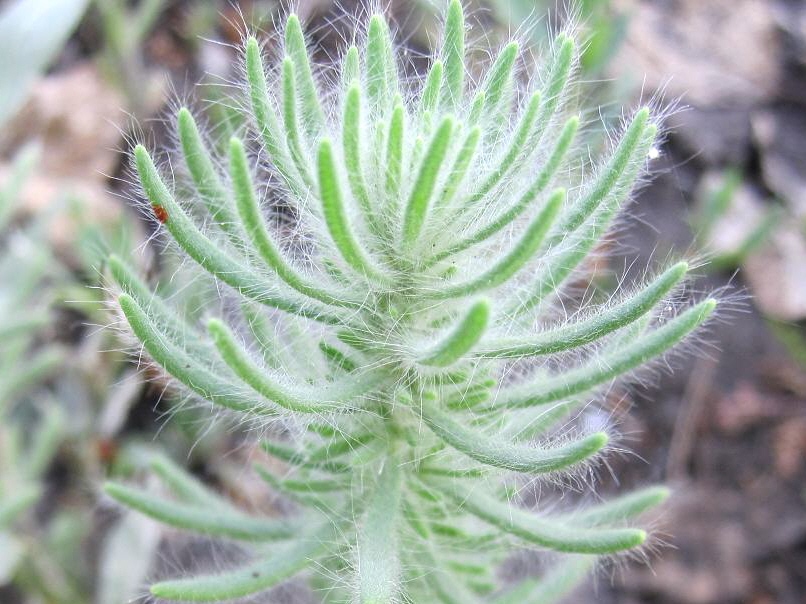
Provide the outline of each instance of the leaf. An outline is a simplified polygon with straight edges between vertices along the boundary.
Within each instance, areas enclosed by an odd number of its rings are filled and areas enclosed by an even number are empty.
[[[519,445],[491,438],[485,434],[466,427],[451,418],[449,413],[442,411],[434,403],[423,399],[420,403],[419,414],[430,429],[449,445],[468,456],[484,464],[524,473],[537,474],[555,471],[577,464],[593,456],[606,446],[609,437],[604,433],[595,433],[564,445],[552,448]]]
[[[4,124],[24,102],[33,83],[54,59],[81,18],[88,4],[88,0],[11,0],[0,15],[0,110],[0,127]]]
[[[502,391],[493,406],[499,409],[509,409],[542,405],[571,397],[588,391],[602,384],[626,374],[665,353],[683,340],[707,320],[717,306],[716,300],[710,299],[698,304],[670,320],[663,325],[643,335],[626,345],[590,361],[586,364],[556,375],[533,382],[518,385]]]
[[[99,564],[96,602],[100,604],[128,604],[141,593],[159,544],[161,531],[154,522],[138,514],[128,513],[111,530],[104,541]]]
[[[21,541],[15,538],[7,532],[0,531],[0,585],[4,585],[10,582],[18,565],[25,553],[25,549]]]
[[[192,578],[158,583],[151,587],[152,594],[158,597],[173,600],[197,602],[219,602],[233,599],[267,590],[297,573],[326,550],[328,543],[335,536],[336,528],[329,524],[311,534],[299,536],[293,544],[273,551],[265,557],[239,569],[221,573],[201,576]]]
[[[37,483],[19,486],[13,494],[7,493],[0,502],[0,530],[4,530],[22,514],[36,503],[42,492],[41,487]]]
[[[488,323],[490,314],[490,304],[486,299],[474,304],[450,334],[418,358],[418,362],[426,366],[445,367],[457,361],[475,345],[483,335]]]
[[[501,502],[477,489],[461,486],[457,481],[450,484],[432,482],[433,486],[451,497],[461,510],[468,511],[488,523],[527,542],[556,551],[569,553],[608,554],[633,548],[642,544],[647,539],[644,530],[628,528],[585,528],[563,523],[554,518],[543,517],[505,502]]]
[[[233,508],[212,508],[199,505],[181,503],[168,500],[113,483],[107,483],[104,488],[105,492],[116,500],[150,517],[177,528],[237,540],[261,542],[287,539],[293,536],[295,529],[289,523],[254,517],[241,512]]]
[[[375,281],[385,282],[389,279],[375,265],[357,239],[349,220],[345,203],[342,185],[340,183],[331,141],[324,138],[319,144],[318,161],[318,179],[324,217],[333,241],[344,259],[357,273]]]
[[[570,557],[548,569],[539,579],[528,579],[503,595],[493,600],[491,604],[553,604],[560,601],[580,584],[588,575],[593,568],[597,558],[596,556],[584,556],[580,555]]]
[[[671,267],[641,291],[618,304],[605,309],[586,319],[543,332],[534,336],[526,336],[512,337],[483,344],[478,355],[489,358],[517,358],[555,353],[588,344],[624,327],[646,315],[676,286],[685,275],[688,269],[687,263],[681,262]]]

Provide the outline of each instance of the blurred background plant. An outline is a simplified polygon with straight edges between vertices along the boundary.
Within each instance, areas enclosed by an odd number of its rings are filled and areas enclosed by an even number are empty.
[[[728,270],[740,267],[752,253],[765,244],[782,218],[782,209],[780,204],[769,204],[759,211],[754,207],[741,206],[744,180],[740,171],[736,169],[729,169],[724,172],[704,181],[697,197],[691,217],[691,225],[697,247],[707,257],[709,270]]]
[[[116,522],[99,512],[93,487],[109,475],[128,475],[149,460],[153,446],[126,427],[132,408],[145,397],[144,383],[136,367],[129,366],[115,333],[102,327],[108,322],[101,276],[102,263],[112,250],[127,255],[143,240],[142,228],[106,197],[104,175],[84,172],[86,166],[95,166],[98,124],[85,137],[72,135],[86,127],[81,118],[94,119],[97,102],[77,116],[69,101],[88,79],[86,70],[76,79],[67,77],[51,90],[38,77],[65,51],[63,46],[88,3],[27,1],[5,5],[0,16],[0,43],[4,58],[0,83],[0,146],[12,159],[0,167],[0,445],[0,600],[68,604],[96,601],[105,604],[125,603],[138,593],[160,535],[154,527],[128,514]],[[114,149],[101,149],[114,160]]]
[[[29,542],[11,530],[39,499],[45,489],[42,476],[52,460],[62,439],[63,413],[50,397],[29,398],[29,391],[35,390],[58,370],[65,358],[65,350],[55,342],[35,347],[35,340],[50,323],[50,301],[42,290],[46,280],[54,278],[52,258],[36,241],[42,238],[43,217],[24,232],[9,233],[5,228],[13,212],[18,189],[36,162],[37,150],[30,148],[23,151],[14,164],[9,181],[0,194],[0,235],[2,243],[0,265],[0,315],[4,319],[0,326],[0,341],[4,342],[0,356],[0,508],[0,585],[8,582],[15,574],[22,561],[36,545],[35,538]]]
[[[142,51],[144,43],[166,6],[166,0],[145,0],[132,6],[125,0],[95,0],[94,6],[99,16],[102,44],[100,55],[101,70],[106,78],[121,90],[126,100],[126,108],[138,117],[145,116],[159,108],[164,96],[164,77],[157,71],[147,68]]]
[[[40,161],[41,149],[31,145],[20,152],[0,196],[0,213],[3,217],[0,233],[0,339],[4,343],[0,352],[0,538],[0,586],[10,584],[36,602],[68,603],[90,601],[95,581],[87,555],[76,555],[76,549],[92,535],[93,497],[85,486],[102,478],[113,459],[112,446],[140,386],[117,353],[103,352],[115,343],[109,332],[89,335],[79,342],[68,327],[80,316],[85,320],[100,319],[101,291],[92,291],[49,242],[54,225],[71,217],[80,231],[75,241],[76,260],[89,262],[82,271],[87,276],[98,251],[93,247],[101,235],[99,225],[79,222],[80,201],[59,197],[32,218],[18,215],[20,193]],[[53,472],[63,472],[69,467],[70,484],[56,478]],[[131,246],[131,238],[122,235],[116,245]],[[114,232],[124,235],[129,231],[119,224]]]
[[[5,4],[0,15],[0,54],[3,58],[0,68],[0,124],[6,121],[25,101],[35,81],[55,59],[82,16],[89,0],[65,0],[57,2],[13,0]]]
[[[636,270],[624,258],[665,256],[673,251],[720,259],[701,268],[703,290],[731,286],[749,293],[742,315],[728,327],[715,326],[711,361],[685,366],[672,377],[661,377],[642,394],[611,393],[611,410],[632,438],[629,447],[659,471],[650,478],[680,482],[664,523],[675,547],[653,562],[653,573],[637,564],[569,600],[625,604],[648,601],[664,604],[800,603],[806,588],[806,523],[802,487],[806,478],[806,374],[803,367],[806,312],[806,86],[806,5],[788,0],[677,0],[580,1],[583,25],[593,40],[584,59],[589,83],[582,94],[597,96],[607,118],[637,98],[682,96],[689,109],[672,115],[669,143],[659,150],[665,170],[637,199],[608,260],[593,267],[599,279]],[[185,555],[196,561],[221,555],[203,542],[189,542],[130,516],[119,518],[95,492],[101,477],[143,478],[154,450],[165,449],[177,459],[188,443],[198,443],[186,463],[194,475],[215,489],[261,505],[260,491],[236,490],[251,452],[238,430],[199,422],[184,434],[165,418],[173,412],[158,377],[125,359],[102,311],[103,291],[85,286],[99,283],[105,249],[118,249],[164,292],[194,296],[193,287],[173,280],[175,259],[164,255],[128,201],[132,196],[121,155],[132,137],[149,142],[167,140],[161,117],[197,82],[212,84],[220,100],[204,108],[211,124],[221,124],[228,111],[226,82],[231,81],[244,22],[259,28],[271,46],[280,3],[269,0],[181,0],[109,2],[127,24],[126,41],[109,42],[98,1],[5,0],[0,6],[0,116],[11,118],[0,126],[0,189],[7,190],[20,152],[33,141],[42,154],[6,216],[1,245],[35,236],[39,254],[47,232],[47,253],[57,261],[35,297],[48,322],[37,329],[26,355],[61,349],[65,362],[47,380],[15,397],[13,419],[28,447],[46,430],[50,408],[61,408],[56,451],[38,479],[29,479],[46,493],[13,522],[14,535],[38,534],[59,571],[71,577],[80,603],[113,604],[146,573],[153,577]],[[561,6],[553,1],[468,0],[472,38],[498,40],[505,31],[522,29],[522,16]],[[318,61],[337,55],[356,3],[302,0],[298,11],[309,21]],[[389,7],[413,57],[436,40],[435,2],[396,0]],[[15,588],[0,587],[0,602],[14,604],[65,601],[41,594],[43,581],[17,581]],[[647,478],[645,469],[612,460],[625,488]],[[0,324],[17,323],[38,305],[24,303],[7,310]],[[140,66],[148,78],[122,84],[123,63]],[[537,39],[563,18],[561,12],[531,29]],[[115,238],[115,220],[133,227],[129,244]],[[533,560],[515,560],[507,572],[522,574],[534,569]],[[2,481],[18,475],[1,451]],[[744,233],[725,249],[715,244],[727,232]],[[0,359],[19,343],[4,337],[0,339]],[[704,231],[699,225],[714,208],[721,217]],[[609,79],[634,82],[634,87],[613,90]],[[603,475],[599,487],[604,496],[616,487]],[[726,181],[734,195],[713,197]],[[622,414],[634,399],[642,401],[627,417]],[[225,142],[233,125],[215,132]]]
[[[580,0],[574,3],[558,3],[551,0],[486,0],[490,13],[500,26],[509,31],[517,31],[525,25],[547,16],[554,26],[569,18],[577,21],[586,45],[581,57],[582,76],[590,78],[601,76],[624,40],[629,22],[627,12],[612,0]],[[548,41],[551,31],[546,23],[539,23],[530,27],[529,33],[538,47],[542,46]]]

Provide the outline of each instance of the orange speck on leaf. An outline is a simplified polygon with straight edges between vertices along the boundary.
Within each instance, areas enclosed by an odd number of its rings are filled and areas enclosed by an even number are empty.
[[[168,219],[168,213],[164,207],[156,205],[153,205],[153,211],[155,216],[159,221],[159,222],[164,224]]]

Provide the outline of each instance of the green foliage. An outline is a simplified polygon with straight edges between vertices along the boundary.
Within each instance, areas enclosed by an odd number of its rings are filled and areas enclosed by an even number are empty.
[[[90,0],[13,0],[4,4],[0,16],[0,56],[4,57],[0,65],[0,125],[4,124],[24,102],[31,86],[54,59],[79,21]]]
[[[714,252],[712,248],[718,230],[724,225],[723,221],[729,215],[736,195],[743,182],[743,176],[738,169],[729,169],[722,176],[720,184],[712,190],[705,192],[701,201],[691,220],[696,242],[703,252],[712,256],[710,264],[711,269],[733,269],[743,264],[749,256],[768,241],[783,218],[784,213],[780,204],[772,203],[741,240],[737,241],[731,249],[722,249]]]
[[[134,150],[134,167],[156,218],[184,254],[212,276],[231,310],[200,325],[157,295],[117,258],[109,259],[122,313],[149,356],[175,379],[179,390],[266,430],[263,450],[277,461],[271,468],[256,468],[271,489],[300,504],[297,515],[269,520],[234,507],[164,460],[153,466],[173,499],[109,483],[105,491],[120,502],[171,526],[255,545],[255,560],[239,569],[155,584],[151,593],[169,600],[218,602],[263,591],[304,570],[318,588],[331,577],[327,601],[394,602],[552,602],[566,594],[599,558],[642,546],[648,533],[629,524],[635,516],[666,499],[666,489],[652,488],[606,503],[566,513],[545,514],[524,508],[511,493],[518,480],[561,480],[584,473],[606,453],[612,434],[573,422],[574,415],[612,384],[667,353],[707,320],[717,305],[711,298],[656,322],[657,308],[668,309],[689,266],[675,263],[642,287],[615,293],[607,303],[564,317],[557,305],[605,237],[644,170],[659,129],[649,107],[634,111],[608,155],[583,168],[570,158],[580,119],[568,111],[580,52],[574,39],[561,33],[547,51],[548,62],[536,89],[518,90],[518,44],[506,44],[478,86],[470,83],[462,3],[452,0],[447,9],[442,46],[423,81],[406,82],[385,19],[370,17],[363,42],[346,50],[340,74],[323,76],[312,66],[297,16],[288,18],[283,57],[267,72],[257,39],[249,38],[244,52],[249,128],[231,139],[227,154],[215,153],[187,109],[179,110],[176,123],[189,185],[175,188],[143,145]],[[489,571],[516,549],[541,548],[567,555],[540,580],[530,580],[505,592]]]
[[[38,156],[38,148],[28,147],[18,155],[9,178],[0,191],[0,318],[0,453],[0,559],[0,585],[10,582],[27,551],[24,535],[15,529],[24,520],[43,492],[42,475],[48,467],[63,437],[63,415],[60,409],[42,400],[28,398],[29,393],[36,390],[63,365],[64,352],[55,345],[37,346],[37,340],[50,323],[50,305],[53,291],[48,288],[48,280],[59,279],[59,272],[48,249],[38,245],[48,220],[47,216],[20,232],[7,228],[16,208],[19,192],[36,163]]]
[[[87,219],[87,204],[62,192],[34,216],[26,216],[22,202],[25,185],[39,165],[39,148],[30,145],[20,151],[0,191],[0,586],[12,585],[30,601],[66,604],[91,601],[96,588],[103,604],[121,604],[136,594],[147,568],[136,571],[136,564],[116,568],[104,559],[102,577],[96,581],[82,547],[93,529],[93,501],[84,485],[99,481],[109,460],[102,459],[102,442],[112,443],[141,389],[134,374],[124,375],[123,352],[104,352],[121,347],[111,332],[86,333],[68,354],[60,319],[64,308],[83,317],[78,321],[97,323],[105,321],[100,288],[90,289],[77,275],[75,261],[86,276],[97,277],[97,267],[112,249],[130,249],[132,242],[127,227],[116,233],[111,225]],[[124,558],[115,549],[148,561],[158,536],[144,540],[155,528],[142,525],[135,534],[113,529],[109,553],[118,561]],[[76,236],[68,253],[55,249],[50,239],[55,228],[74,227]],[[71,481],[54,483],[47,474],[57,458],[70,464]],[[46,493],[52,498],[57,492],[60,505],[48,505]],[[139,516],[123,526],[145,522]],[[124,575],[136,585],[119,580]]]
[[[162,76],[151,72],[147,68],[142,55],[142,51],[148,36],[168,3],[164,0],[142,0],[133,6],[125,0],[96,0],[94,4],[98,12],[100,28],[104,44],[100,57],[100,63],[105,75],[125,96],[130,110],[136,115],[142,115],[152,110],[154,105],[160,101],[162,89]]]
[[[491,5],[492,15],[511,28],[518,28],[535,16],[553,10],[558,12],[569,6],[573,7],[570,18],[578,21],[584,35],[586,43],[580,59],[581,67],[586,74],[594,75],[602,72],[622,44],[629,21],[629,15],[615,3],[609,0],[578,0],[573,3],[558,4],[547,0],[492,0],[483,3]],[[531,33],[537,45],[544,42],[547,27],[535,27]]]

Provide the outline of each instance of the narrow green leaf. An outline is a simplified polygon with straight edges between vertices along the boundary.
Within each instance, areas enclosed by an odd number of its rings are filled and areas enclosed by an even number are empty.
[[[290,151],[291,157],[298,173],[305,184],[309,187],[313,186],[312,176],[309,170],[310,160],[303,145],[302,129],[297,110],[298,98],[294,63],[291,58],[286,57],[282,66],[283,116],[286,140]]]
[[[231,508],[230,503],[214,492],[167,457],[163,455],[154,455],[151,459],[149,465],[154,472],[170,489],[174,494],[186,503],[192,503],[204,507],[216,507]]]
[[[229,203],[229,195],[220,178],[211,156],[203,140],[196,123],[189,110],[183,107],[179,111],[177,115],[177,129],[186,165],[196,188],[213,219],[235,242],[239,241],[238,223]]]
[[[195,328],[191,325],[163,300],[161,296],[151,290],[131,269],[128,264],[115,255],[111,255],[108,259],[111,276],[123,292],[131,296],[139,307],[147,312],[159,326],[159,331],[166,335],[170,340],[181,343],[183,349],[198,361],[213,364],[216,358],[215,350],[206,340],[202,339]]]
[[[260,351],[261,355],[266,366],[276,370],[283,367],[287,359],[285,354],[287,350],[282,343],[275,324],[264,311],[262,307],[245,299],[241,304],[241,310],[243,319]]]
[[[242,141],[233,137],[230,142],[230,165],[231,179],[237,210],[244,228],[253,245],[261,257],[280,278],[291,287],[304,295],[326,304],[342,307],[361,308],[361,301],[346,300],[342,294],[328,291],[315,285],[286,261],[272,240],[262,216],[255,191],[245,150]]]
[[[421,400],[417,410],[427,426],[438,436],[455,449],[481,463],[518,472],[536,474],[557,471],[579,463],[593,456],[606,446],[609,437],[603,433],[596,433],[565,445],[549,448],[526,446],[495,440],[483,433],[472,430],[462,425],[431,401]]]
[[[688,269],[687,263],[680,262],[670,268],[642,290],[620,303],[595,314],[587,319],[546,331],[535,336],[506,338],[482,344],[476,355],[487,358],[515,358],[556,353],[591,343],[629,324],[650,312],[684,277]]]
[[[633,151],[633,160],[613,183],[606,196],[591,208],[592,215],[585,217],[582,226],[569,234],[555,227],[547,239],[547,245],[558,245],[559,251],[551,256],[536,278],[531,293],[515,303],[509,312],[516,315],[522,314],[538,305],[559,288],[573,271],[588,255],[595,245],[599,242],[610,226],[614,217],[629,194],[642,167],[647,153],[654,141],[657,133],[656,127],[650,124],[644,131],[640,145]],[[558,222],[568,219],[579,209],[579,201],[565,211]]]
[[[171,341],[149,317],[133,298],[126,294],[121,294],[117,300],[133,331],[151,357],[170,374],[195,393],[217,405],[236,411],[261,415],[275,415],[278,410],[241,393],[239,388],[222,376],[217,375],[210,367],[204,364]]]
[[[259,542],[282,540],[293,537],[298,528],[286,523],[257,518],[237,511],[233,508],[228,509],[205,507],[170,501],[156,496],[113,483],[107,483],[103,490],[110,496],[121,503],[165,524],[178,528],[204,534],[236,540]]]
[[[439,484],[435,481],[430,481],[434,486],[450,497],[461,510],[469,512],[492,525],[527,542],[559,552],[589,554],[610,554],[640,546],[646,539],[646,533],[639,529],[579,528],[559,523],[552,518],[541,517],[533,513],[510,504],[501,502],[477,489],[466,486],[456,481],[448,484]]]
[[[386,119],[378,119],[374,124],[374,143],[371,149],[371,157],[376,158],[383,158],[387,145],[388,124]],[[403,101],[399,95],[392,102],[392,107],[396,107]],[[382,185],[383,179],[374,179],[374,185]],[[379,171],[372,171],[377,174]],[[381,210],[380,214],[384,214]]]
[[[531,408],[522,410],[518,415],[513,414],[508,416],[509,420],[506,426],[502,432],[502,436],[521,442],[533,439],[550,433],[563,420],[576,410],[584,406],[585,400],[572,399],[567,401],[555,402],[550,405]]]
[[[471,576],[488,576],[491,569],[483,565],[465,562],[460,562],[455,560],[453,561],[449,561],[446,566],[451,570],[461,574],[466,574]]]
[[[494,531],[481,533],[464,529],[457,526],[455,519],[451,519],[454,521],[443,522],[433,521],[429,522],[429,527],[434,535],[444,542],[448,542],[450,547],[458,550],[471,548],[489,544],[494,542],[501,536]]]
[[[562,32],[554,42],[554,53],[553,60],[548,73],[548,80],[543,93],[543,102],[537,122],[538,124],[535,134],[530,143],[536,146],[544,135],[550,122],[558,107],[561,107],[564,94],[570,80],[576,47],[574,40]]]
[[[376,343],[372,341],[371,334],[365,330],[341,330],[336,332],[336,336],[341,342],[362,353],[373,353],[375,349]]]
[[[442,397],[443,403],[446,408],[452,410],[467,410],[488,401],[492,398],[492,392],[491,387],[484,385],[478,385],[470,387],[450,396],[446,396]]]
[[[397,93],[397,70],[391,36],[388,26],[384,18],[379,15],[374,15],[370,20],[368,33],[366,55],[366,86],[372,114],[379,117],[385,115],[391,108],[392,100]]]
[[[470,113],[467,122],[468,124],[473,125],[478,124],[485,106],[486,100],[486,93],[483,91],[478,91],[475,95],[472,103]]]
[[[328,522],[324,527],[310,534],[300,536],[291,544],[286,547],[275,549],[265,557],[236,570],[184,579],[157,583],[151,587],[151,592],[154,596],[171,600],[198,602],[217,602],[238,598],[265,591],[294,575],[325,553],[332,540],[337,537],[337,530]]]
[[[295,87],[298,92],[300,105],[302,109],[302,118],[301,123],[307,136],[314,136],[319,133],[325,122],[324,114],[318,98],[318,94],[300,21],[297,15],[291,14],[287,20],[285,34],[285,51],[293,63],[293,72],[295,80]]]
[[[561,601],[583,582],[594,567],[597,557],[592,555],[576,555],[567,558],[552,567],[538,579],[527,579],[523,582],[504,594],[492,600],[492,604],[555,604]]]
[[[475,126],[468,133],[454,161],[450,177],[444,188],[443,192],[439,200],[439,206],[443,208],[448,206],[455,196],[466,177],[471,164],[475,156],[481,136],[481,127]]]
[[[390,121],[386,152],[386,191],[395,204],[400,190],[402,169],[405,119],[405,109],[402,103],[397,103],[394,109]]]
[[[443,79],[444,65],[442,61],[437,58],[433,63],[427,75],[423,89],[420,104],[420,116],[424,118],[426,114],[432,115],[438,110],[439,97]]]
[[[428,599],[419,601],[431,603],[438,602],[445,604],[479,604],[480,600],[460,581],[453,580],[452,574],[443,567],[441,558],[437,558],[430,539],[420,540],[420,545],[406,560],[410,577],[414,571],[414,583],[424,582],[428,590]],[[425,521],[413,506],[408,506],[408,514],[407,519],[412,527],[425,526]]]
[[[359,368],[359,363],[351,358],[340,350],[324,341],[319,341],[319,347],[333,369],[338,372],[344,372],[349,373],[353,372]]]
[[[430,298],[443,299],[471,295],[478,292],[500,286],[512,277],[528,263],[539,248],[559,212],[565,197],[564,189],[557,189],[547,201],[543,209],[527,228],[524,234],[509,253],[491,267],[475,278],[465,282],[452,285],[442,289],[435,289],[424,292],[423,295]]]
[[[588,525],[599,525],[609,523],[622,522],[627,519],[633,518],[650,509],[660,505],[668,499],[671,493],[666,486],[650,486],[597,505],[594,505],[580,511],[570,513],[565,516],[569,523]]]
[[[260,447],[269,454],[292,465],[299,467],[319,470],[333,474],[344,474],[352,472],[354,468],[349,464],[336,461],[320,460],[314,462],[309,461],[307,452],[302,452],[281,444],[268,440],[263,440]]]
[[[513,41],[507,44],[498,56],[489,71],[483,84],[474,100],[474,108],[476,104],[476,100],[483,97],[483,101],[480,105],[484,109],[478,113],[490,119],[498,114],[507,89],[512,83],[514,65],[519,51],[519,44]]]
[[[490,303],[486,300],[481,300],[473,305],[458,324],[447,336],[418,357],[418,363],[428,366],[441,367],[449,366],[459,360],[473,348],[480,339],[486,330],[490,314]]]
[[[430,534],[425,522],[421,521],[415,510],[418,506],[414,505],[405,497],[402,506],[402,516],[418,536],[425,540],[429,540]]]
[[[153,207],[158,209],[165,220],[164,225],[182,249],[201,266],[220,280],[234,288],[243,295],[263,304],[295,314],[324,322],[338,323],[342,321],[332,314],[309,304],[303,305],[287,297],[280,296],[272,285],[264,282],[251,270],[230,256],[199,231],[181,207],[175,200],[162,180],[151,158],[145,148],[139,145],[135,148],[136,167],[144,190]]]
[[[280,488],[283,492],[298,493],[326,493],[338,491],[342,491],[349,488],[349,480],[335,479],[315,479],[309,478],[298,480],[287,478],[278,478],[272,474],[266,469],[260,466],[254,467],[263,477],[270,476],[267,481],[273,486]]]
[[[448,7],[444,30],[444,38],[441,56],[444,66],[444,80],[442,84],[441,105],[449,110],[454,110],[462,100],[464,95],[465,65],[465,23],[462,3],[458,0],[452,0]]]
[[[374,213],[371,205],[362,167],[361,146],[361,89],[358,82],[354,82],[347,92],[344,102],[343,125],[343,143],[344,161],[351,190],[369,225],[374,223]]]
[[[328,492],[321,493],[314,490],[304,488],[296,489],[289,487],[287,481],[279,478],[266,469],[259,466],[255,466],[255,470],[268,486],[278,493],[311,509],[332,509],[335,502]],[[297,484],[304,486],[306,481],[296,481]],[[345,485],[346,481],[340,481]]]
[[[309,449],[306,453],[306,461],[314,463],[331,461],[338,457],[352,453],[365,446],[377,440],[379,434],[367,431],[357,434],[337,433],[332,440],[318,448],[314,449]]]
[[[250,359],[248,354],[237,342],[234,335],[222,322],[212,318],[208,323],[208,328],[221,357],[237,376],[263,397],[289,410],[299,413],[324,413],[344,409],[353,397],[358,396],[362,389],[369,387],[365,381],[360,387],[358,381],[352,379],[346,388],[332,384],[327,387],[327,391],[304,392],[300,389],[283,385],[271,376],[268,371],[258,366]]]
[[[566,212],[562,216],[555,229],[557,234],[553,239],[557,239],[574,230],[588,218],[606,199],[622,180],[623,175],[628,172],[630,166],[642,161],[646,156],[642,144],[646,139],[645,135],[650,125],[649,121],[650,113],[648,108],[643,108],[637,112],[621,139],[611,158],[601,171],[590,190]]]
[[[292,160],[289,156],[283,131],[269,95],[263,62],[259,45],[255,37],[249,37],[246,46],[246,67],[252,111],[269,156],[286,185],[297,198],[304,199],[306,188],[305,183],[301,182],[292,164]]]
[[[425,266],[429,267],[446,258],[463,251],[489,238],[510,224],[524,212],[547,186],[562,163],[575,135],[579,125],[579,117],[572,117],[566,123],[558,138],[552,153],[543,166],[532,186],[521,197],[518,202],[514,204],[486,225],[447,249],[433,256]]]
[[[454,119],[448,115],[443,120],[432,140],[420,166],[419,174],[409,197],[405,210],[402,234],[403,242],[406,247],[411,248],[419,236],[426,219],[441,167],[451,143],[452,134],[454,129]]]
[[[589,400],[583,392],[582,396],[563,400],[549,404],[520,409],[508,415],[509,420],[502,434],[507,437],[517,441],[529,440],[541,435],[550,433],[572,414],[585,407]],[[651,316],[645,315],[617,333],[598,352],[604,355],[631,344],[645,332]]]
[[[373,264],[356,239],[349,225],[343,196],[339,180],[331,142],[327,139],[323,139],[319,145],[318,164],[318,172],[320,193],[325,220],[332,238],[336,246],[345,260],[354,270],[372,280],[384,282],[389,280]]]
[[[489,476],[491,467],[490,466],[466,468],[454,468],[430,465],[423,464],[419,469],[419,473],[425,476],[429,475],[452,478],[472,480]]]
[[[511,141],[505,153],[479,187],[468,200],[464,202],[461,209],[463,212],[472,210],[482,200],[498,185],[507,174],[523,165],[525,159],[524,154],[531,154],[535,148],[526,146],[532,136],[540,107],[541,93],[534,93],[520,118],[519,122],[511,136]]]
[[[698,304],[662,325],[621,348],[595,358],[585,365],[548,378],[541,379],[537,382],[513,387],[507,390],[501,390],[493,406],[500,409],[526,407],[545,404],[577,395],[625,374],[671,349],[705,321],[712,313],[718,304],[715,300],[711,299]]]
[[[345,92],[352,86],[354,82],[360,78],[360,57],[358,48],[355,45],[351,45],[344,57],[342,64],[342,87]]]

